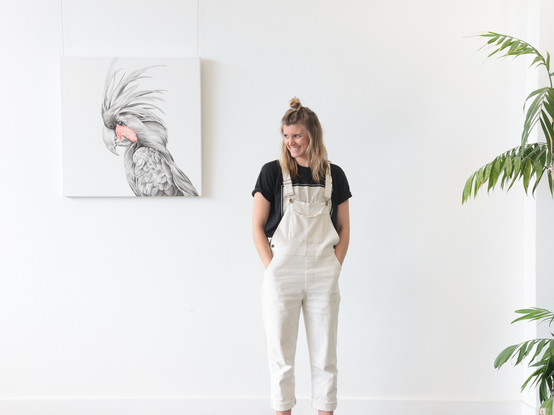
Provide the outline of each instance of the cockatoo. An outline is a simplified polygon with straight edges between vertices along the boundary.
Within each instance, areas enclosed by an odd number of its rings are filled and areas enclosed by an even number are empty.
[[[152,101],[162,101],[163,90],[138,90],[140,79],[151,78],[143,74],[155,66],[146,67],[130,73],[115,69],[117,58],[112,61],[107,74],[101,111],[103,122],[103,140],[107,148],[117,156],[116,147],[126,147],[124,158],[124,165],[127,181],[136,196],[198,196],[196,189],[188,178],[177,165],[167,147],[168,135],[166,126],[163,120],[152,111],[157,110],[164,115],[164,112]]]

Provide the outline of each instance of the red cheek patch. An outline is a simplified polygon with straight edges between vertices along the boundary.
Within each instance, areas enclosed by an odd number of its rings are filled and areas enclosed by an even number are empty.
[[[115,131],[120,142],[121,141],[123,136],[125,137],[132,142],[136,142],[137,139],[136,134],[132,129],[126,126],[122,126],[118,125],[117,126]]]

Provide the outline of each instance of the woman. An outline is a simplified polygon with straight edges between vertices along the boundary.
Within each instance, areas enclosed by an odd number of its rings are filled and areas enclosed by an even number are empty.
[[[290,102],[290,107],[281,120],[281,130],[283,139],[280,159],[263,165],[254,190],[253,238],[265,270],[262,294],[264,321],[267,337],[271,379],[272,406],[279,415],[289,415],[296,402],[294,387],[294,366],[300,311],[303,313],[309,349],[312,379],[312,407],[319,410],[319,415],[332,414],[337,405],[336,396],[336,351],[338,312],[340,299],[338,279],[349,243],[349,199],[351,195],[346,177],[340,167],[329,163],[322,137],[322,129],[316,114],[294,97]]]

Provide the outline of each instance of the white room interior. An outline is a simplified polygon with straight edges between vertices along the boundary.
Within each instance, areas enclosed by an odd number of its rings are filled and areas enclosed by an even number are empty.
[[[516,309],[535,306],[553,309],[554,285],[549,274],[553,200],[545,186],[538,191],[536,202],[516,186],[508,193],[498,190],[461,204],[461,192],[468,176],[500,153],[518,144],[523,121],[522,101],[543,80],[525,59],[487,60],[480,40],[469,36],[489,30],[521,38],[554,52],[553,0],[343,0],[161,0],[154,2],[143,0],[10,0],[0,2],[2,147],[0,168],[4,191],[0,231],[0,415],[269,414],[268,370],[260,298],[263,269],[251,238],[252,189],[262,164],[279,156],[279,120],[295,95],[320,116],[331,161],[343,167],[351,185],[351,244],[340,279],[342,297],[339,333],[339,414],[512,415],[536,413],[534,395],[519,392],[526,372],[521,367],[493,369],[493,360],[502,349],[535,334],[533,325],[511,324]],[[61,57],[199,57],[201,62],[202,131],[202,198],[63,198],[60,62]],[[297,414],[310,414],[307,351],[301,335],[297,359]],[[102,144],[100,123],[97,131],[84,132]]]

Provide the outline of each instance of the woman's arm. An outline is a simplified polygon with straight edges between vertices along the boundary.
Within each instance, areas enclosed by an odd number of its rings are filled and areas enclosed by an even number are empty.
[[[269,216],[270,204],[260,192],[256,192],[254,196],[254,203],[252,219],[253,227],[253,237],[256,248],[264,267],[267,268],[273,257],[265,231],[265,226]]]
[[[340,263],[342,264],[345,258],[348,249],[350,232],[349,211],[349,202],[350,201],[346,200],[338,206],[337,213],[337,231],[340,239],[338,243],[335,248],[335,254]]]

